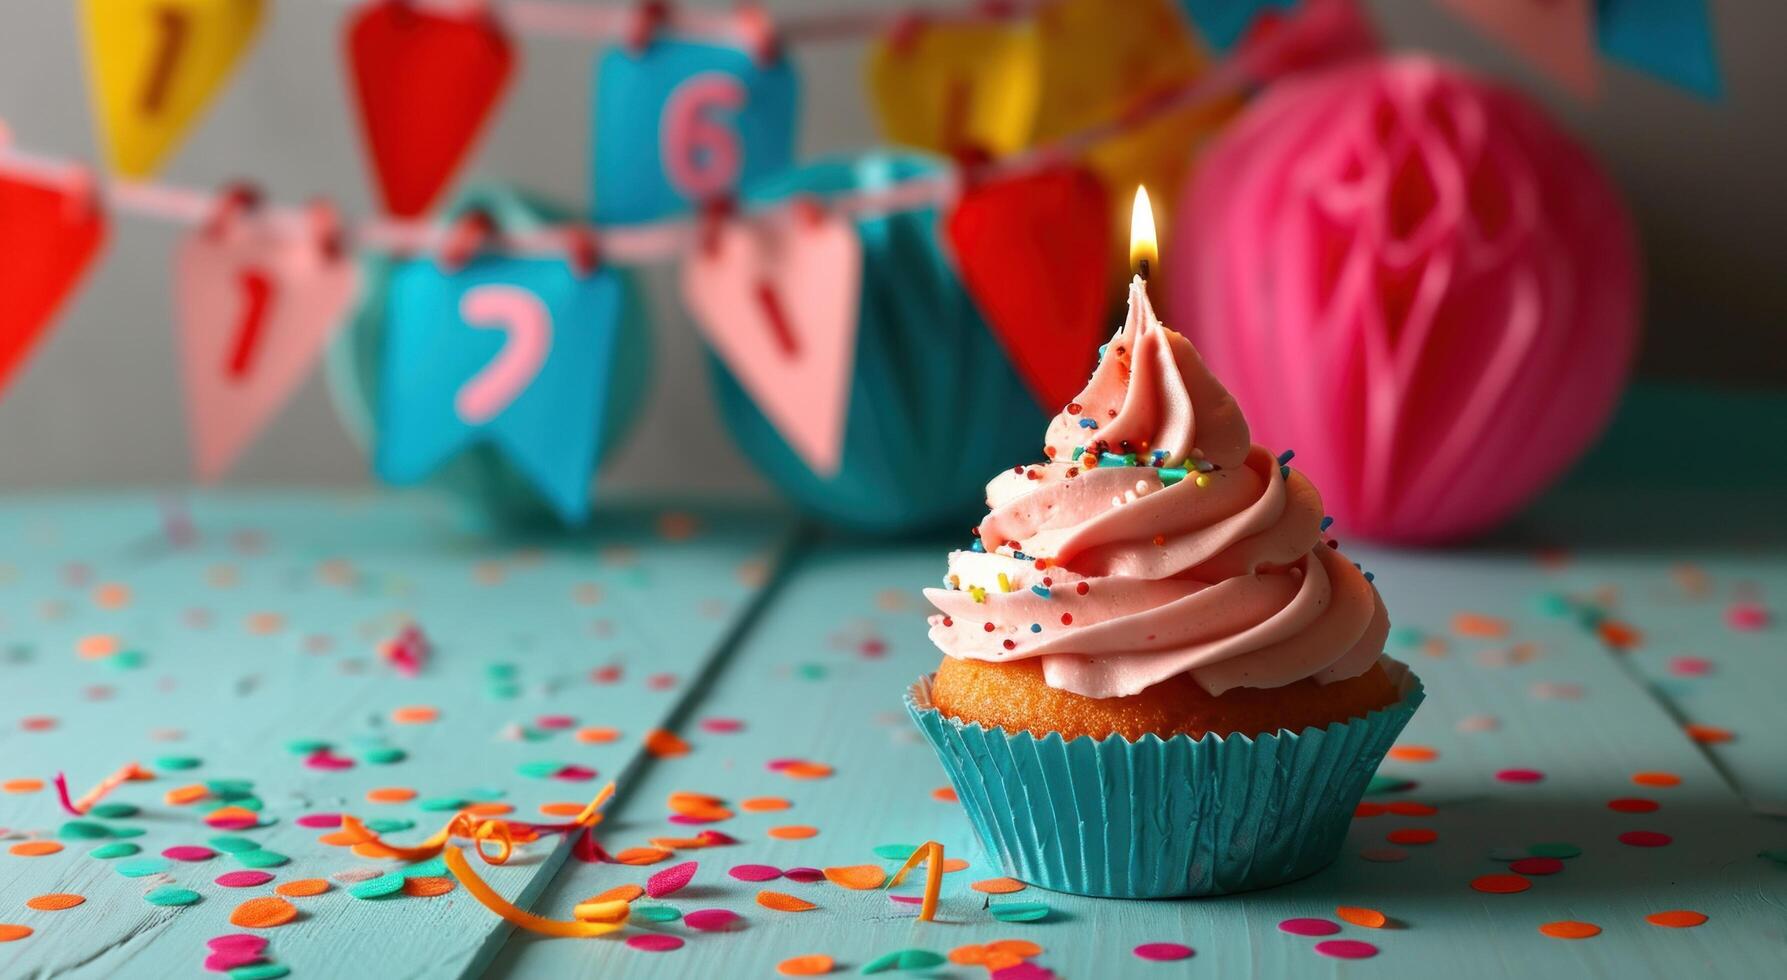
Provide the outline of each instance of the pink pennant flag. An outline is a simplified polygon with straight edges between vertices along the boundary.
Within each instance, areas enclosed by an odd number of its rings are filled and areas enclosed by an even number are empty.
[[[862,251],[855,229],[849,221],[810,205],[781,208],[770,214],[713,226],[683,267],[682,290],[702,334],[788,444],[821,476],[835,475],[841,463],[857,329]]]
[[[312,206],[305,227],[277,223],[254,214],[254,194],[239,188],[228,195],[216,216],[184,241],[177,256],[176,301],[193,455],[199,481],[209,483],[220,478],[305,380],[352,299],[357,280],[356,265],[342,254],[337,218],[326,205]]]
[[[1599,85],[1599,63],[1596,51],[1593,0],[1440,0],[1489,35],[1517,51],[1580,98],[1591,99],[1597,94]]]

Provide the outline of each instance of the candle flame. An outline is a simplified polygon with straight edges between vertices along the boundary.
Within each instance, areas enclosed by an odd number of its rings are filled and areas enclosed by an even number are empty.
[[[1133,204],[1129,253],[1131,266],[1145,271],[1147,266],[1158,264],[1158,248],[1155,224],[1151,204],[1145,187],[1138,186]]]

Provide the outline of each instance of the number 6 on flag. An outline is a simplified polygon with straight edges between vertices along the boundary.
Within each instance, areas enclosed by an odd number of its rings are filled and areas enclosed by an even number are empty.
[[[792,160],[798,82],[792,70],[783,59],[761,64],[739,49],[661,39],[636,52],[618,47],[601,54],[595,80],[592,198],[598,222],[639,223],[686,211],[701,202],[729,195],[755,178],[785,169]]]

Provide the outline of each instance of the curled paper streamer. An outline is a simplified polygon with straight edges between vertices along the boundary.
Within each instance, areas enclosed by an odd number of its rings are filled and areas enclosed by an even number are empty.
[[[148,777],[136,762],[126,764],[108,776],[78,800],[71,800],[65,773],[58,772],[53,781],[57,791],[58,801],[63,810],[73,816],[83,816],[96,804],[125,782]]]
[[[890,888],[900,884],[911,870],[922,863],[926,866],[926,884],[919,917],[922,921],[933,921],[939,901],[944,869],[944,847],[939,841],[929,841],[917,848],[889,880],[885,887]]]
[[[1588,447],[1610,417],[1630,367],[1637,337],[1638,263],[1630,219],[1619,197],[1590,156],[1526,98],[1429,58],[1405,57],[1364,62],[1285,82],[1261,97],[1205,156],[1178,217],[1179,247],[1166,254],[1176,327],[1189,334],[1245,410],[1260,443],[1292,449],[1343,532],[1402,542],[1441,542],[1486,530],[1526,503]]]
[[[506,900],[474,872],[461,849],[449,847],[442,852],[443,860],[449,870],[475,899],[500,917],[520,928],[540,934],[564,938],[589,938],[603,936],[619,930],[627,923],[624,916],[614,921],[584,920],[566,921],[545,918],[519,908]]]

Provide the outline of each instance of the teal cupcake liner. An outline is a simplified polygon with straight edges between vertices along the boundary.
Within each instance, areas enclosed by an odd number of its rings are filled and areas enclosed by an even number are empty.
[[[1387,751],[1425,696],[1420,682],[1406,666],[1385,656],[1381,662],[1402,696],[1397,702],[1359,718],[1316,728],[1252,737],[1219,735],[1065,740],[1056,732],[1042,738],[947,718],[931,704],[931,676],[922,677],[906,694],[907,709],[937,753],[985,851],[1012,877],[1042,888],[1087,896],[1136,899],[1205,896],[1263,888],[1305,877],[1330,864],[1338,854],[1356,805]]]

